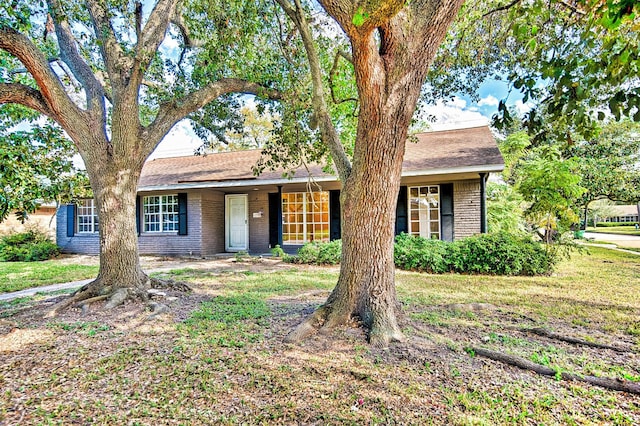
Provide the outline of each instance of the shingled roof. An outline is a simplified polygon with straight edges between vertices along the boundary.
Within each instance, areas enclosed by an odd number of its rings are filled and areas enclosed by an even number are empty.
[[[442,174],[468,171],[481,172],[501,171],[504,164],[495,140],[489,128],[485,126],[463,129],[428,132],[416,135],[416,141],[407,142],[403,167],[403,175],[409,176]],[[261,156],[260,150],[215,153],[204,156],[188,156],[156,159],[148,161],[143,168],[139,186],[141,190],[166,188],[222,186],[228,183],[237,185],[246,184],[252,185],[271,184],[280,180],[284,184],[291,181],[283,176],[282,171],[266,171],[258,177],[253,175],[252,168]],[[300,169],[295,173],[296,180],[309,178],[309,173],[318,181],[338,180],[336,176],[324,173],[320,165],[315,165],[308,170]]]

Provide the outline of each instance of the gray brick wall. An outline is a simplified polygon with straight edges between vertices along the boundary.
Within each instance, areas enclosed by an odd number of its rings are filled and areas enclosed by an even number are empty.
[[[202,240],[202,250],[204,255],[210,255],[224,252],[225,248],[224,240],[225,232],[225,218],[224,193],[216,191],[203,191],[201,195]]]
[[[474,179],[454,182],[454,237],[456,240],[480,233],[480,179]]]
[[[56,216],[56,244],[59,246],[62,253],[78,253],[95,255],[99,254],[99,233],[87,234],[76,234],[72,237],[67,237],[67,206],[63,205],[58,210]]]
[[[249,238],[249,251],[253,254],[261,254],[269,252],[269,232],[268,199],[268,192],[264,191],[254,191],[248,194]],[[254,213],[261,213],[261,217],[258,218],[254,217]]]
[[[149,233],[141,232],[138,238],[140,254],[151,254],[181,256],[193,255],[198,256],[203,255],[202,251],[201,202],[201,194],[198,192],[190,192],[187,197],[188,235],[177,235],[177,232],[169,233]],[[140,194],[143,196],[151,194]]]

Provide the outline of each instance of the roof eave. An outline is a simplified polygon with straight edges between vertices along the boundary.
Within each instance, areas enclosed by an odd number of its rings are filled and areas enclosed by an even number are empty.
[[[208,182],[184,182],[175,184],[140,186],[137,191],[144,192],[174,190],[205,189],[216,189],[255,186],[265,186],[307,183],[310,179],[309,177],[295,177],[290,179],[284,178],[260,180],[236,180]],[[453,167],[422,170],[403,171],[402,177],[413,177],[424,176],[445,175],[469,173],[482,173],[501,172],[504,168],[504,164],[491,164],[487,165]],[[314,182],[335,182],[339,179],[335,176],[321,176],[312,178]]]

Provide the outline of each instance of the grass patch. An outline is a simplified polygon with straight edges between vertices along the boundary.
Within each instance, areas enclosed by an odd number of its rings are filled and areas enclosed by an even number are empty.
[[[522,328],[543,326],[552,330],[608,343],[640,344],[640,324],[636,316],[640,306],[640,256],[591,247],[590,254],[577,254],[559,265],[555,274],[548,277],[511,277],[425,274],[397,271],[397,291],[406,315],[406,342],[383,349],[369,347],[360,334],[342,329],[330,336],[320,334],[299,345],[283,344],[283,338],[336,285],[337,271],[325,269],[272,271],[267,273],[221,272],[182,269],[165,275],[194,283],[194,300],[209,297],[206,302],[191,306],[177,324],[175,316],[142,323],[119,314],[99,322],[92,317],[66,317],[58,323],[29,322],[29,317],[11,318],[21,322],[20,353],[0,352],[0,423],[15,424],[122,423],[123,418],[130,424],[413,424],[461,425],[544,424],[640,424],[640,400],[637,396],[542,377],[467,354],[463,347],[479,345],[517,355],[563,371],[637,381],[640,377],[640,352],[618,353],[553,341],[525,332]],[[481,310],[464,310],[473,304],[490,306]],[[53,337],[37,339],[43,329]]]
[[[0,262],[0,293],[4,293],[17,291],[25,289],[92,278],[96,276],[98,271],[98,266],[92,266],[72,264],[63,264],[55,260],[38,262]]]
[[[606,227],[604,228],[600,227],[596,228],[590,227],[586,230],[589,232],[611,234],[630,235],[640,236],[640,230],[636,229],[633,225],[631,226],[624,226]]]

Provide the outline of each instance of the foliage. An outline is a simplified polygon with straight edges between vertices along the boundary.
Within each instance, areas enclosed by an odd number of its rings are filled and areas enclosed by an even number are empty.
[[[341,258],[342,244],[341,240],[335,240],[328,242],[313,242],[304,244],[297,252],[296,256],[287,257],[287,261],[294,263],[328,265],[334,265],[340,263]]]
[[[271,248],[270,253],[275,257],[282,258],[286,256],[286,252],[284,251],[280,245],[275,245],[275,247]]]
[[[438,274],[452,272],[475,274],[514,275],[542,275],[550,273],[560,257],[556,254],[558,250],[552,250],[526,236],[503,233],[487,234],[470,237],[453,242],[428,239],[403,233],[397,236],[394,248],[394,261],[397,268]],[[326,243],[308,243],[298,250],[297,255],[289,258],[292,263],[317,264],[336,264],[340,262],[340,239]]]
[[[595,227],[633,227],[634,223],[635,222],[597,222]]]
[[[491,233],[503,232],[513,234],[521,234],[526,233],[526,228],[523,214],[524,210],[524,200],[521,194],[516,191],[513,186],[503,183],[488,182],[487,187],[487,213],[488,231]]]
[[[497,234],[485,234],[466,238],[455,242],[456,251],[451,261],[454,271],[465,273],[474,273],[504,275],[538,275],[550,273],[558,260],[552,251],[547,250],[539,243],[534,241],[529,237],[519,237],[503,233]]]
[[[56,244],[52,242],[46,233],[33,229],[23,233],[11,234],[0,239],[0,261],[14,261],[27,262],[47,260],[59,254],[59,249]]]
[[[71,158],[75,153],[73,143],[64,136],[60,128],[49,123],[26,130],[15,130],[8,128],[10,121],[0,125],[0,221],[5,220],[12,211],[23,222],[27,219],[28,215],[36,210],[42,202],[50,202],[65,203],[90,194],[88,179],[84,173],[74,168]]]
[[[543,146],[532,150],[531,157],[523,161],[518,174],[516,188],[522,195],[525,201],[530,202],[525,214],[533,224],[545,229],[544,242],[551,242],[554,234],[563,232],[569,229],[571,225],[579,221],[576,211],[576,202],[585,189],[579,185],[580,177],[577,173],[578,159],[562,159],[560,150],[554,146]]]
[[[394,249],[394,261],[396,266],[402,269],[428,272],[431,273],[443,273],[450,272],[452,268],[451,259],[454,251],[453,246],[445,241],[422,238],[403,233],[396,237]]]
[[[632,203],[640,201],[640,123],[635,123],[628,120],[606,123],[598,134],[590,139],[578,141],[566,148],[564,156],[579,158],[577,171],[581,177],[581,185],[586,189],[580,199],[582,206],[588,206],[592,201],[603,198],[611,200]]]

